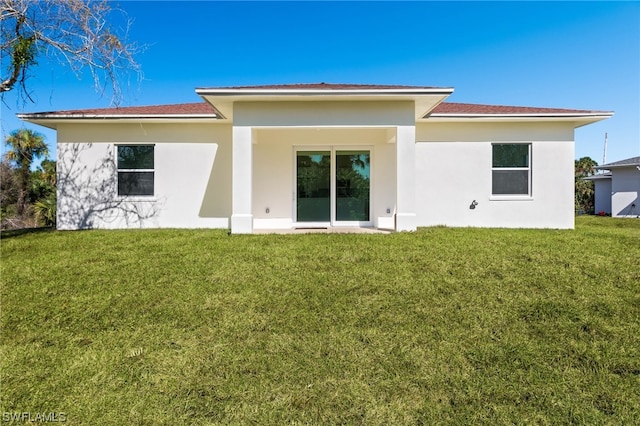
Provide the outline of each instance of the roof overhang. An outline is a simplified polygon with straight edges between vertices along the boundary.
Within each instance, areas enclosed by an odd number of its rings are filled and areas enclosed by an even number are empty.
[[[606,173],[604,174],[597,174],[586,177],[583,178],[583,180],[595,181],[598,180],[611,180],[612,178],[612,174],[610,173]]]
[[[484,114],[460,114],[438,113],[429,114],[420,120],[422,122],[487,122],[491,123],[500,122],[548,122],[553,121],[573,123],[575,128],[594,123],[614,116],[612,112],[597,112],[593,113],[587,112],[580,112],[578,113],[518,113],[512,114],[506,113]]]
[[[342,89],[274,88],[197,88],[196,93],[202,97],[214,107],[220,114],[222,119],[233,120],[233,103],[238,102],[289,102],[312,101],[316,102],[329,101],[347,101],[351,102],[368,101],[410,101],[415,103],[415,116],[416,120],[426,115],[451,94],[455,89],[451,88],[390,88]]]
[[[17,114],[18,118],[24,121],[39,125],[56,130],[61,123],[76,122],[99,124],[118,122],[123,123],[138,123],[142,122],[147,123],[192,123],[197,122],[214,123],[219,121],[215,114],[184,114],[174,115],[168,114],[164,115],[150,114],[131,115],[127,114],[118,115],[100,114],[85,114],[81,115],[77,114],[35,113],[27,113],[23,114]]]
[[[640,164],[626,164],[622,165],[611,165],[595,166],[594,169],[599,170],[612,170],[624,168],[634,168],[640,170]]]

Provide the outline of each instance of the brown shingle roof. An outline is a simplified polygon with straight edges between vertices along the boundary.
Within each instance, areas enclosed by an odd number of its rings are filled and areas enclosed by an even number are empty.
[[[597,166],[594,168],[599,169],[605,169],[623,167],[632,166],[636,166],[640,165],[640,156],[636,156],[638,157],[633,157],[626,159]]]
[[[29,118],[49,117],[84,118],[95,116],[129,116],[133,117],[142,116],[216,116],[216,111],[209,103],[203,102],[191,103],[144,106],[100,108],[71,110],[25,114],[22,115]],[[507,115],[518,114],[522,115],[555,114],[587,114],[608,113],[601,111],[549,108],[513,106],[442,102],[432,111],[431,116],[481,115]]]
[[[438,115],[442,114],[451,115],[489,115],[520,114],[526,115],[547,114],[586,114],[603,113],[603,111],[583,110],[556,108],[528,107],[520,106],[490,105],[448,102],[443,102],[436,107],[430,115]]]
[[[208,103],[204,102],[198,102],[196,103],[170,104],[162,105],[102,108],[84,109],[55,111],[51,112],[42,112],[26,114],[30,116],[66,116],[70,118],[77,116],[78,118],[90,116],[137,116],[158,115],[162,116],[181,115],[208,115],[215,116],[216,112],[214,108]]]

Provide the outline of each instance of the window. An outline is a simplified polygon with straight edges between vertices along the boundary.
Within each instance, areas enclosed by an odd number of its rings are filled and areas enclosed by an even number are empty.
[[[531,194],[531,144],[492,144],[492,195],[506,195],[527,196]]]
[[[154,145],[117,145],[117,150],[118,196],[154,196]]]

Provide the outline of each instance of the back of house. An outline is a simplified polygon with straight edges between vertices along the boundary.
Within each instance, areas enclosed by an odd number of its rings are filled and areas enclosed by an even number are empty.
[[[58,174],[58,229],[153,227],[186,228],[224,228],[236,233],[252,233],[254,229],[277,229],[350,226],[373,227],[403,231],[434,225],[487,227],[574,228],[574,129],[610,117],[612,112],[584,110],[487,105],[446,102],[453,88],[318,83],[306,84],[195,89],[203,101],[187,104],[77,110],[20,114],[21,119],[57,130]]]

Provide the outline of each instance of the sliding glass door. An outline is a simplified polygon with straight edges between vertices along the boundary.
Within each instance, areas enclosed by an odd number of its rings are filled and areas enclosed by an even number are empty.
[[[298,151],[296,154],[296,216],[298,222],[331,222],[331,151]]]
[[[366,222],[370,221],[369,213],[370,201],[370,155],[369,151],[336,151],[335,156],[335,221],[358,222]]]
[[[296,214],[295,221],[302,225],[317,226],[344,225],[370,225],[370,192],[371,188],[370,179],[370,150],[326,149],[296,151],[296,198],[295,202]]]

